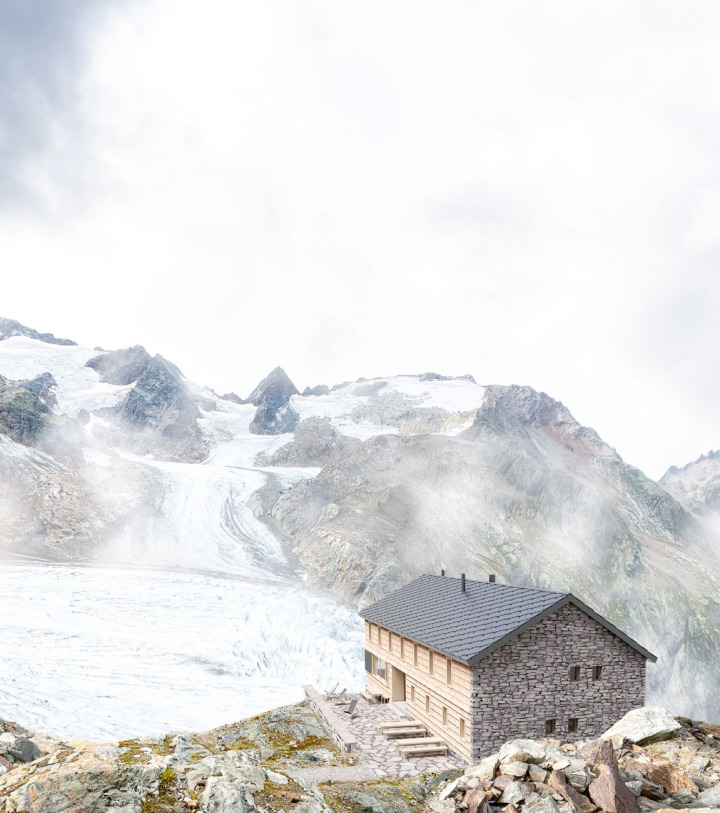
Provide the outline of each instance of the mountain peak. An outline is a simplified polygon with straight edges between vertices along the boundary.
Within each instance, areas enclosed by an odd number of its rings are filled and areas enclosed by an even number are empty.
[[[16,336],[22,336],[52,344],[69,346],[78,344],[72,340],[59,338],[50,333],[41,333],[20,323],[15,320],[4,318],[0,318],[0,341]]]
[[[272,370],[270,374],[261,381],[245,401],[245,403],[250,403],[256,406],[272,401],[279,401],[286,402],[293,395],[299,394],[299,392],[283,368],[278,366]]]

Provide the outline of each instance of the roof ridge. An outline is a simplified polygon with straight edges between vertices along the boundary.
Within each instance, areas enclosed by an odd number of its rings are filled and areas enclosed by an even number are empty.
[[[492,582],[466,578],[465,582],[466,586],[471,584],[488,585],[493,585],[494,588],[501,588],[535,592],[549,595],[566,596],[572,595],[570,591],[557,591],[534,587],[529,587],[501,582]],[[460,582],[462,577],[427,573],[417,578],[423,578],[428,577],[434,579],[451,579]]]

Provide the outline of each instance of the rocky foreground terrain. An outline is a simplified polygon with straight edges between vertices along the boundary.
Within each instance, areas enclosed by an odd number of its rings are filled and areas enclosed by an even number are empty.
[[[196,810],[214,813],[451,813],[637,813],[678,810],[710,811],[720,809],[720,727],[671,716],[660,708],[642,708],[629,713],[598,740],[566,743],[555,740],[514,740],[469,769],[402,780],[390,776],[367,782],[312,782],[302,777],[304,768],[360,764],[363,754],[341,754],[318,719],[304,703],[200,734],[181,733],[158,739],[139,739],[103,745],[71,744],[38,736],[13,724],[0,721],[0,812],[11,813],[165,813]]]

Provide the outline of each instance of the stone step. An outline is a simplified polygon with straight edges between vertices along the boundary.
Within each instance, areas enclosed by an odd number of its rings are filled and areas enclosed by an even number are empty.
[[[397,743],[396,749],[399,751],[404,748],[419,745],[429,746],[433,745],[444,744],[444,741],[438,737],[420,737],[418,738],[413,738],[402,740]]]
[[[383,734],[387,739],[414,737],[418,737],[424,735],[427,730],[421,726],[419,727],[413,727],[392,729],[384,731]]]
[[[416,745],[412,746],[399,746],[399,749],[403,757],[408,758],[422,756],[443,756],[447,754],[447,746],[443,745]]]
[[[382,722],[378,727],[379,732],[388,729],[415,727],[423,726],[421,722],[417,720],[406,720],[402,721]]]

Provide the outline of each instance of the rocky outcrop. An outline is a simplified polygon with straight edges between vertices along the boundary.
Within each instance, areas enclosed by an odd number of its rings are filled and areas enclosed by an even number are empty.
[[[351,413],[351,419],[357,423],[367,423],[381,426],[398,427],[400,434],[414,435],[423,434],[446,434],[465,425],[473,419],[475,412],[451,412],[438,407],[424,407],[415,400],[399,392],[379,394],[378,384],[369,384],[366,389],[356,388],[356,395],[372,394],[374,397],[368,403],[358,405]],[[381,386],[385,382],[378,382]]]
[[[634,744],[618,733],[611,738],[587,742],[566,743],[550,740],[518,740],[506,743],[499,752],[488,757],[455,780],[445,784],[430,802],[427,809],[440,813],[486,809],[485,813],[505,807],[504,813],[594,813],[638,813],[642,811],[715,808],[720,804],[720,745],[713,740],[706,742],[698,725],[688,720],[676,728],[671,739],[651,744],[644,748]]]
[[[86,366],[97,371],[100,375],[102,380],[108,383],[118,385],[128,385],[136,381],[145,373],[152,362],[152,358],[143,346],[137,345],[130,348],[108,352],[92,358],[87,362]]]
[[[19,386],[39,397],[42,402],[50,408],[57,402],[52,390],[57,387],[57,383],[52,375],[46,372],[41,374],[30,380],[17,382]]]
[[[355,765],[358,757],[341,753],[310,709],[301,705],[282,709],[203,734],[185,733],[158,738],[145,738],[101,745],[72,746],[49,740],[30,763],[11,761],[4,772],[0,766],[0,813],[59,813],[63,811],[82,813],[174,813],[195,809],[209,813],[302,813],[331,813],[342,810],[371,810],[380,813],[421,813],[422,801],[430,795],[429,786],[413,781],[375,782],[321,785],[300,776],[305,768]]]
[[[52,333],[41,333],[18,322],[7,318],[0,318],[0,341],[16,336],[22,336],[57,345],[75,346],[77,343],[67,339],[56,338]]]
[[[321,418],[310,418],[298,423],[293,440],[271,455],[257,458],[256,466],[324,467],[335,463],[356,451],[362,445],[362,441],[342,435],[328,421]]]
[[[330,392],[330,388],[326,385],[317,385],[313,387],[307,387],[303,390],[302,395],[303,397],[310,396],[317,396],[328,395]]]
[[[136,433],[132,439],[138,451],[153,452],[172,460],[199,461],[207,457],[207,449],[197,422],[201,412],[191,396],[178,368],[159,355],[153,358],[133,388],[117,409],[123,422]]]
[[[0,433],[21,444],[30,445],[36,442],[48,423],[49,409],[38,394],[21,385],[0,379]]]
[[[298,413],[294,410],[290,402],[291,396],[299,394],[294,385],[282,368],[277,367],[259,384],[245,402],[257,406],[257,411],[250,425],[250,431],[256,434],[275,435],[293,431],[300,420]]]
[[[668,469],[659,482],[662,487],[690,511],[699,515],[720,518],[720,449],[703,455],[696,460],[681,468],[673,466]]]

